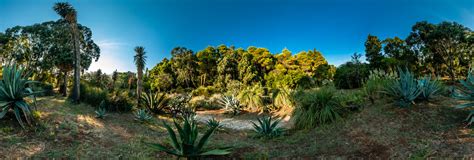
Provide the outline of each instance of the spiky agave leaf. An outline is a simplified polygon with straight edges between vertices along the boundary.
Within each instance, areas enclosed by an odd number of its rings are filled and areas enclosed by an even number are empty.
[[[468,101],[470,102],[463,104],[456,106],[456,108],[461,109],[466,109],[470,110],[470,113],[466,119],[468,125],[472,125],[474,122],[474,75],[474,69],[470,69],[470,70],[466,79],[467,80],[460,80],[461,85],[462,83],[463,88],[460,88],[453,94],[454,98],[461,100]]]
[[[23,99],[28,96],[34,96],[36,93],[26,86],[36,82],[28,80],[28,79],[31,74],[30,72],[26,72],[24,68],[14,65],[10,65],[4,66],[2,74],[3,78],[0,82],[0,105],[1,110],[0,114],[0,118],[3,118],[9,110],[13,110],[16,118],[20,125],[25,129],[27,125],[31,126],[33,120],[30,105]],[[26,119],[26,124],[22,121]]]
[[[198,141],[198,133],[199,135],[196,119],[195,121],[194,116],[184,116],[182,124],[178,123],[175,119],[173,122],[178,134],[178,135],[175,132],[166,122],[163,122],[165,127],[168,132],[171,142],[172,148],[167,147],[161,144],[156,144],[146,143],[151,147],[170,154],[180,157],[194,158],[197,157],[211,155],[225,155],[230,153],[230,148],[225,148],[209,150],[203,150],[213,132],[217,129],[219,125],[213,125],[209,127],[207,131],[203,134]],[[179,135],[179,139],[176,137]]]
[[[152,119],[152,116],[150,115],[149,114],[145,109],[141,109],[137,110],[137,111],[135,115],[135,119],[141,122],[146,122]]]
[[[254,122],[251,122],[253,125],[255,132],[257,132],[258,136],[261,137],[269,137],[269,138],[281,135],[282,131],[283,131],[278,125],[281,121],[281,119],[278,119],[273,121],[271,116],[267,116],[269,117],[257,118],[257,120],[258,124]]]
[[[412,73],[407,69],[403,70],[399,68],[399,79],[394,80],[391,82],[386,84],[384,88],[384,93],[392,98],[398,106],[403,107],[408,107],[412,104],[413,104],[415,99],[421,94],[421,90],[418,86],[417,80],[416,79]]]
[[[429,76],[424,76],[424,77],[418,80],[418,85],[421,91],[421,93],[419,97],[424,100],[428,100],[434,98],[442,93],[443,89],[443,87],[442,82],[441,82],[437,79],[433,79]]]

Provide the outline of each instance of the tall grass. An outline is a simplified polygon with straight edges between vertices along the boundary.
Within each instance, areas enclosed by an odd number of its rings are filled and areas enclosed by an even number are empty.
[[[300,129],[308,129],[313,128],[320,124],[324,124],[332,122],[340,119],[343,112],[343,108],[341,104],[340,100],[336,95],[336,89],[332,87],[325,87],[306,91],[298,91],[294,95],[295,102],[296,106],[295,110],[293,114],[295,123],[295,128]]]

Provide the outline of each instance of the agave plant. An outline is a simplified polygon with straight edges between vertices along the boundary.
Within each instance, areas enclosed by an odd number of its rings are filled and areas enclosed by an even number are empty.
[[[421,94],[421,90],[418,86],[418,84],[416,78],[415,78],[413,73],[409,72],[408,69],[403,70],[399,68],[399,79],[393,80],[390,82],[385,84],[384,89],[384,93],[392,98],[398,106],[403,107],[408,107],[412,104],[413,104],[415,99]]]
[[[466,109],[470,110],[470,113],[466,119],[468,125],[472,125],[474,122],[474,75],[474,69],[471,69],[470,72],[469,72],[466,80],[460,80],[460,82],[463,86],[463,88],[459,88],[455,93],[454,91],[454,97],[457,99],[467,101],[469,102],[467,103],[456,106],[456,108],[461,109]]]
[[[257,118],[258,124],[251,122],[253,125],[254,129],[257,133],[259,137],[267,137],[271,138],[272,137],[279,136],[282,134],[283,130],[282,128],[278,127],[278,125],[281,121],[281,119],[279,119],[273,120],[271,116],[267,116],[269,117]]]
[[[234,96],[222,96],[222,98],[218,101],[221,106],[228,112],[230,112],[234,115],[238,115],[240,113],[241,109],[241,105],[239,100]]]
[[[141,122],[146,122],[152,119],[152,116],[144,109],[139,109],[135,114],[135,119]]]
[[[418,80],[418,87],[420,88],[421,92],[419,98],[423,100],[429,100],[439,95],[443,92],[443,86],[442,82],[437,79],[431,79],[431,77],[430,76],[426,76]]]
[[[97,108],[99,109],[95,111],[96,115],[96,118],[100,118],[101,119],[105,118],[106,114],[106,105],[104,99],[100,104],[99,108]]]
[[[220,122],[214,118],[210,119],[207,121],[207,125],[210,127],[216,127],[214,126],[220,127]]]
[[[154,113],[160,113],[165,106],[166,108],[167,97],[166,99],[166,94],[164,93],[161,94],[157,92],[158,93],[152,94],[154,93],[146,93],[141,96],[142,104],[149,110]]]
[[[32,126],[34,118],[32,116],[30,105],[25,101],[25,97],[29,96],[34,98],[34,96],[39,92],[33,92],[31,88],[27,87],[30,84],[35,82],[28,80],[31,74],[26,72],[24,68],[19,66],[13,65],[8,65],[3,68],[2,74],[3,78],[0,82],[0,119],[6,115],[8,111],[12,110],[13,111],[18,122],[24,129],[27,126]]]
[[[218,149],[208,150],[204,148],[210,137],[219,126],[220,125],[210,125],[207,131],[198,140],[198,133],[199,135],[196,119],[195,121],[194,116],[184,116],[182,125],[175,120],[174,119],[174,124],[176,129],[178,132],[179,139],[173,129],[165,122],[163,122],[165,127],[167,130],[172,143],[171,144],[172,148],[161,144],[146,143],[151,147],[158,150],[174,155],[178,157],[185,157],[189,159],[196,159],[203,156],[209,156],[214,155],[214,156],[231,154],[230,148],[224,148]]]

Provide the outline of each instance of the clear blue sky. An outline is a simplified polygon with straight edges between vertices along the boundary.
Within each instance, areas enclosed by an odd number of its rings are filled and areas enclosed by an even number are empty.
[[[162,59],[170,56],[171,49],[177,46],[184,46],[195,51],[200,50],[210,45],[216,46],[222,44],[245,48],[249,46],[266,47],[273,53],[277,53],[286,47],[294,53],[315,48],[323,53],[329,63],[338,65],[350,59],[350,55],[355,52],[364,53],[364,41],[369,33],[383,38],[397,36],[404,38],[410,31],[413,24],[418,21],[426,20],[432,23],[437,23],[443,21],[455,21],[473,29],[474,25],[474,0],[434,0],[414,1],[404,0],[396,1],[380,0],[376,1],[334,0],[319,1],[283,0],[126,0],[71,0],[70,2],[78,12],[78,22],[92,28],[94,41],[101,47],[102,52],[99,62],[92,64],[91,71],[100,68],[109,73],[116,69],[120,71],[135,70],[133,63],[133,48],[138,45],[144,46],[148,54],[147,67],[151,68]],[[0,32],[16,25],[26,25],[60,19],[51,8],[56,0],[0,0]]]

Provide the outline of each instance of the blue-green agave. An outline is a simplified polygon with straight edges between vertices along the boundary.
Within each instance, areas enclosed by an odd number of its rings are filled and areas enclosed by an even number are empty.
[[[281,122],[281,119],[279,119],[273,120],[271,116],[267,116],[269,117],[257,118],[258,124],[251,122],[253,125],[255,132],[257,132],[259,138],[260,137],[270,137],[280,136],[282,133],[283,131],[284,130],[277,125]]]
[[[420,99],[425,100],[429,100],[441,94],[444,90],[442,82],[437,79],[433,79],[429,76],[424,76],[418,80],[418,87],[420,88],[421,92],[419,96]]]
[[[96,118],[100,118],[101,119],[105,118],[106,114],[106,105],[104,100],[102,101],[101,101],[100,105],[98,109],[98,110],[95,111],[96,115]]]
[[[415,99],[422,93],[422,91],[418,86],[417,80],[416,79],[413,73],[412,73],[406,69],[404,70],[399,68],[399,78],[391,81],[391,82],[385,84],[384,89],[384,93],[392,98],[398,106],[403,107],[408,107],[412,104],[413,104]]]
[[[470,113],[466,119],[466,120],[469,126],[470,125],[474,123],[474,74],[474,69],[471,69],[468,75],[466,80],[460,80],[461,85],[462,83],[463,88],[459,88],[455,93],[454,91],[454,96],[455,98],[460,100],[467,101],[467,103],[456,106],[456,108],[462,109],[466,109],[470,110]]]
[[[15,65],[8,65],[3,67],[3,78],[0,82],[0,119],[2,118],[11,110],[13,111],[18,122],[23,128],[25,128],[32,125],[34,120],[30,106],[25,100],[25,97],[32,97],[33,101],[35,101],[35,95],[39,92],[33,92],[31,88],[28,87],[29,84],[35,83],[35,81],[28,80],[31,74],[25,71],[25,68]]]

